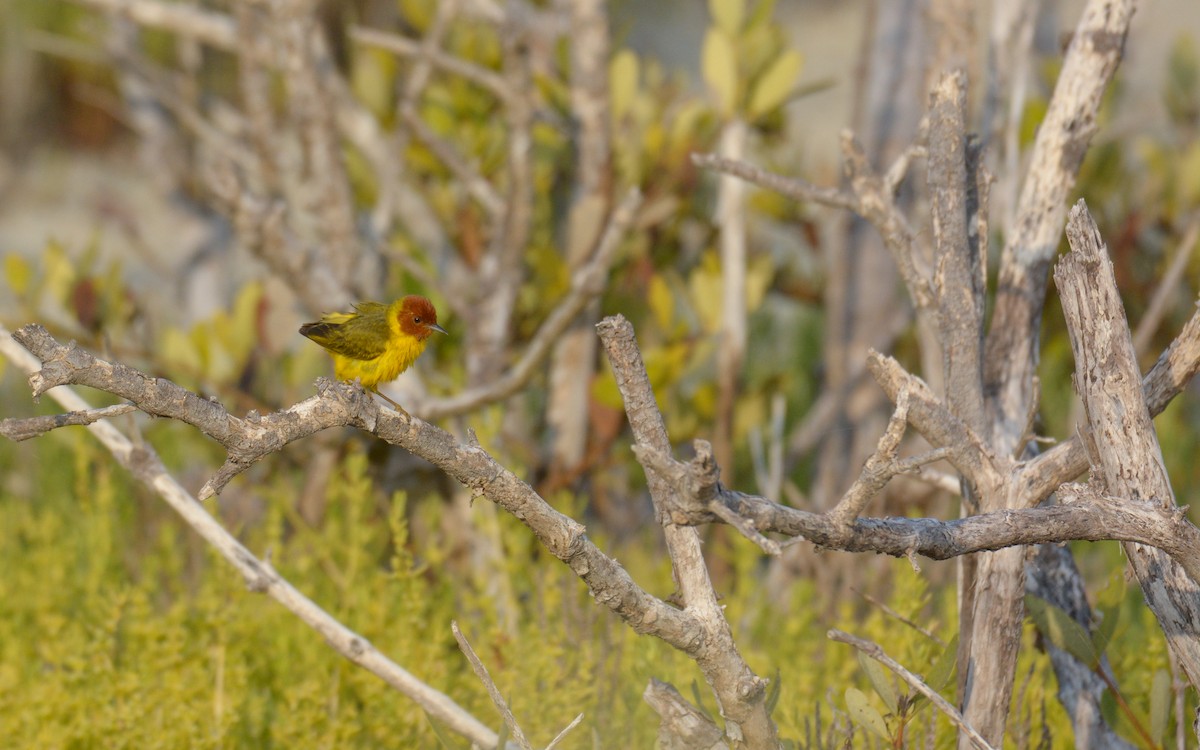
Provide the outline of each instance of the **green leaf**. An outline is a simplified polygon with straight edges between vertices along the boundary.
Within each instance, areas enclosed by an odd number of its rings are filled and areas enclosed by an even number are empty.
[[[177,328],[169,328],[164,333],[159,346],[159,356],[174,371],[181,370],[189,376],[194,377],[202,371],[203,363],[199,353],[188,335],[183,331]]]
[[[631,109],[637,90],[639,71],[639,62],[635,53],[627,49],[623,49],[611,60],[609,73],[610,95],[612,116],[614,120],[619,120]]]
[[[712,717],[704,707],[703,700],[698,681],[693,679],[691,683],[691,688],[695,707],[711,721]]]
[[[446,733],[437,720],[427,711],[423,711],[436,738],[441,746],[450,750],[457,746]],[[497,746],[503,747],[502,744]]]
[[[673,293],[664,278],[660,275],[654,275],[650,280],[648,294],[650,309],[659,328],[665,331],[670,330],[674,314],[675,302]]]
[[[890,735],[885,721],[877,709],[870,705],[868,697],[861,691],[852,687],[846,689],[845,694],[847,713],[853,722],[864,729],[876,735],[885,741],[890,741]]]
[[[741,29],[745,14],[745,0],[710,0],[709,4],[710,12],[717,27],[731,37],[735,36]]]
[[[760,25],[766,25],[771,23],[775,6],[775,0],[760,0],[755,5],[746,24],[747,27],[754,27]]]
[[[723,115],[730,116],[734,113],[737,100],[737,68],[735,52],[729,36],[718,29],[709,29],[705,37],[702,54],[702,68],[703,78],[717,100],[718,106]]]
[[[1170,714],[1171,696],[1171,677],[1165,670],[1157,670],[1154,675],[1150,695],[1150,737],[1157,743],[1161,741],[1167,729]]]
[[[12,291],[17,295],[23,295],[29,287],[33,273],[31,264],[24,258],[16,254],[8,254],[5,258],[5,276]]]
[[[768,114],[784,103],[792,92],[803,66],[803,55],[793,50],[784,50],[769,66],[754,86],[749,107],[750,118],[756,118]]]
[[[1094,669],[1099,660],[1088,632],[1064,610],[1034,596],[1026,595],[1026,608],[1039,630],[1052,645],[1073,655],[1076,659]]]
[[[891,714],[898,715],[899,700],[895,687],[889,674],[882,665],[861,651],[856,651],[858,662],[868,677],[876,694],[881,698]]]
[[[1171,120],[1177,127],[1189,127],[1200,114],[1200,55],[1191,36],[1182,33],[1172,46],[1167,67],[1167,78],[1163,93],[1164,103]]]
[[[772,714],[777,704],[782,692],[781,674],[781,670],[777,667],[773,678],[770,684],[766,698],[765,707],[768,715]]]
[[[956,634],[945,648],[934,664],[925,680],[928,685],[939,692],[947,685],[955,670],[957,659],[958,636]]]
[[[1101,608],[1097,610],[1099,614],[1099,622],[1092,636],[1092,646],[1097,657],[1102,658],[1116,630],[1120,617],[1122,607],[1119,602],[1117,605],[1109,608]]]

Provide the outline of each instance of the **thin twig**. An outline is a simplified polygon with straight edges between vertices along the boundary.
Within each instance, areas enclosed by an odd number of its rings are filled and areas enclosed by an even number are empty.
[[[1200,216],[1196,216],[1189,222],[1166,274],[1160,280],[1148,306],[1137,326],[1133,335],[1134,349],[1140,355],[1144,353],[1160,323],[1187,267],[1200,232]]]
[[[402,36],[360,26],[350,26],[349,33],[351,38],[362,43],[392,52],[398,55],[409,58],[423,57],[435,67],[476,84],[502,99],[507,99],[512,93],[502,77],[493,71],[455,56],[436,48],[426,51],[420,43]]]
[[[69,425],[88,425],[100,420],[125,414],[138,410],[135,405],[127,403],[110,406],[45,416],[26,418],[7,418],[0,421],[0,435],[17,442],[40,436],[52,430]]]
[[[837,188],[817,186],[800,179],[784,177],[739,160],[729,159],[713,154],[693,153],[692,160],[697,167],[709,169],[738,177],[761,187],[798,201],[809,201],[832,207],[855,211],[859,211],[859,201],[853,194]]]
[[[907,625],[921,633],[943,647],[947,645],[946,642],[930,630],[901,614],[886,603],[870,594],[852,587],[853,592],[871,604],[877,607],[886,614],[902,623]]]
[[[837,629],[830,629],[827,634],[830,639],[850,645],[884,665],[917,691],[927,697],[935,707],[948,717],[972,742],[979,750],[995,750],[974,728],[967,724],[961,714],[937,692],[918,677],[887,655],[879,645],[866,639],[861,639]]]
[[[460,649],[468,659],[474,672],[486,688],[493,702],[500,712],[514,739],[525,750],[532,750],[532,747],[522,730],[488,671],[458,626],[456,621],[451,621],[451,629]]]
[[[562,739],[582,722],[584,714],[580,713],[546,746],[545,750],[554,750]]]

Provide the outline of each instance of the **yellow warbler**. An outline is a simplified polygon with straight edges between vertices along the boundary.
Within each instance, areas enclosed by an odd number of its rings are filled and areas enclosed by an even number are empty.
[[[355,312],[325,314],[319,321],[302,325],[298,332],[317,343],[332,354],[337,379],[345,381],[359,380],[365,389],[381,396],[402,411],[400,405],[377,390],[379,384],[393,380],[412,365],[424,350],[431,332],[447,333],[437,322],[437,313],[432,303],[421,295],[408,295],[389,304],[374,302],[361,302],[354,305]]]

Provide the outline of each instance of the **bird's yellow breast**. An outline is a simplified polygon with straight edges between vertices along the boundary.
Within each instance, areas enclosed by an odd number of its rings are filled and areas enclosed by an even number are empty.
[[[366,360],[354,359],[334,353],[335,375],[339,380],[348,381],[359,379],[364,387],[375,388],[378,384],[393,380],[410,367],[425,349],[426,340],[410,336],[391,336],[384,353],[374,359]]]

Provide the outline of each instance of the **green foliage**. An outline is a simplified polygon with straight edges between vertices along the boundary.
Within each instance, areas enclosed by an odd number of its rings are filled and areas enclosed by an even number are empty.
[[[705,34],[700,60],[702,76],[716,102],[718,111],[723,118],[742,117],[752,122],[761,120],[774,112],[794,94],[796,84],[803,67],[803,56],[798,52],[786,47],[784,35],[772,19],[773,1],[758,0],[747,16],[746,0],[710,0],[709,7],[714,23]]]

